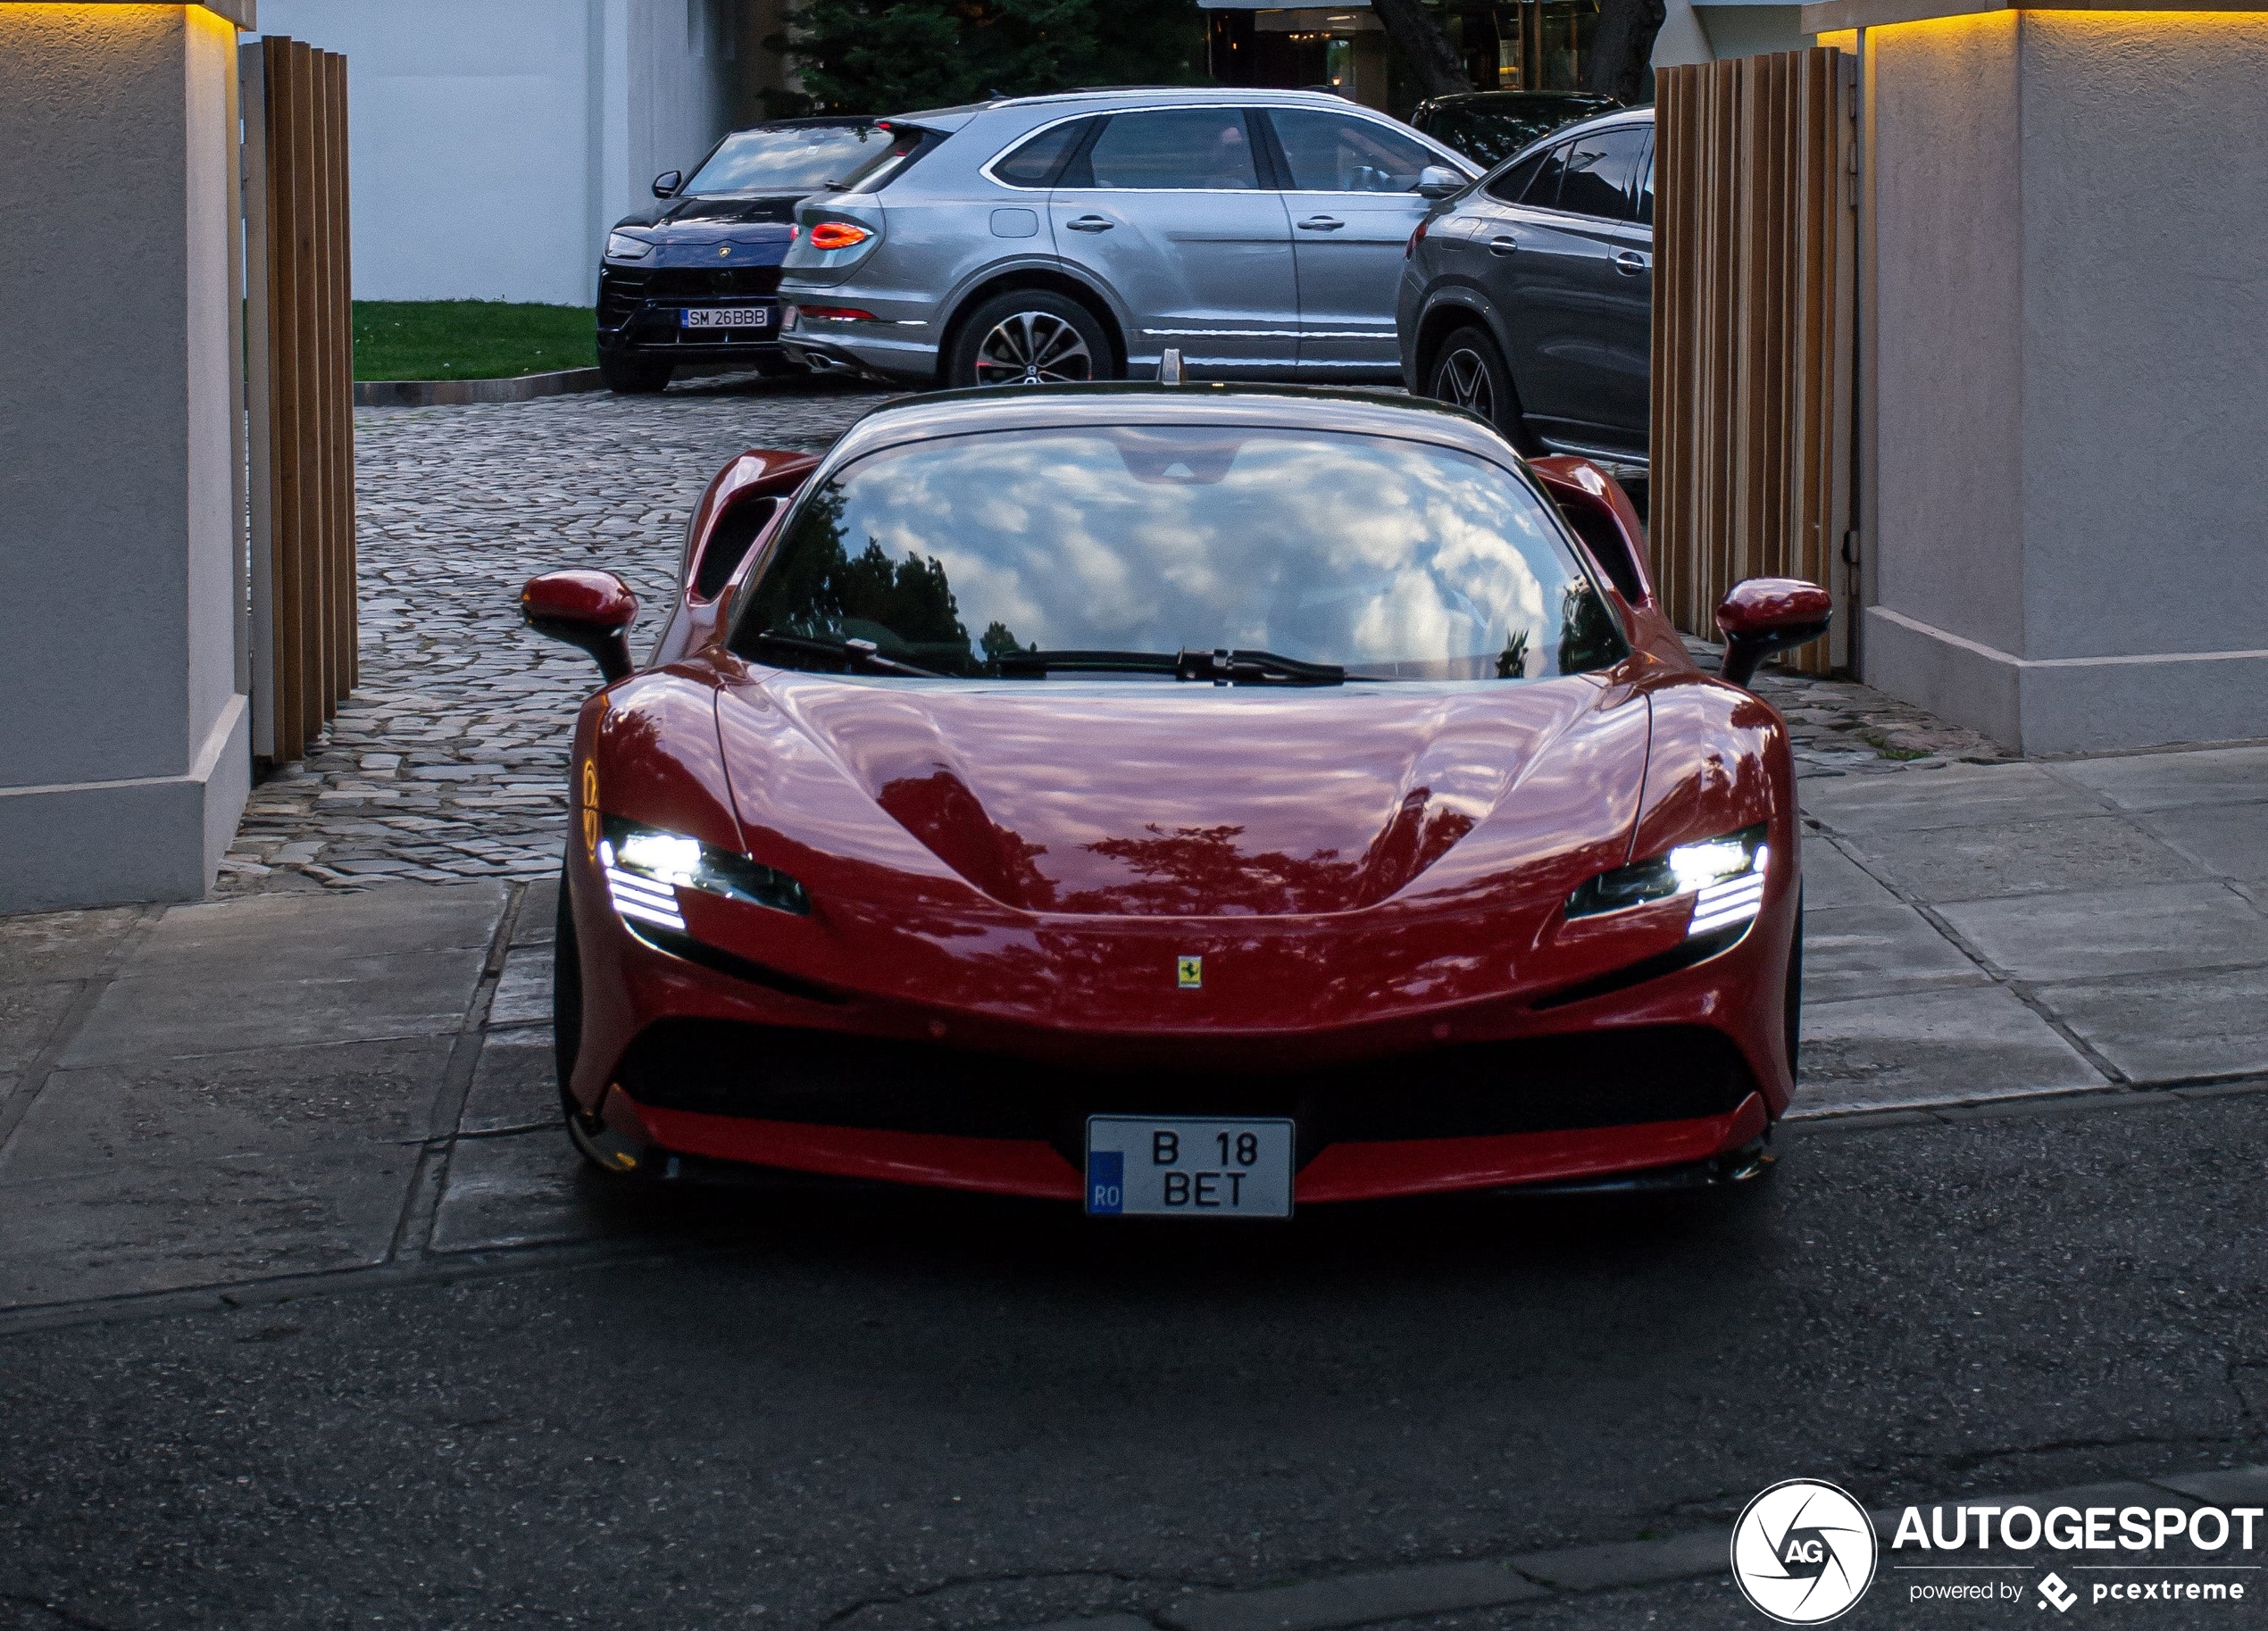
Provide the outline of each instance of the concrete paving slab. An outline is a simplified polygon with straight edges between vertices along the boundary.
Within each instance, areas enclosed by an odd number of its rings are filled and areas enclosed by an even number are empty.
[[[52,1038],[70,1006],[84,987],[80,981],[0,984],[0,1071],[13,1073],[25,1069]]]
[[[2268,1070],[2268,969],[2162,976],[2129,976],[2109,981],[2036,986],[2034,997],[2129,1077],[2142,1083]]]
[[[1894,903],[1885,904],[1807,909],[1805,917],[1803,998],[1806,1004],[1897,991],[1989,983],[1989,976],[1914,908]]]
[[[261,1157],[213,1164],[145,1169],[127,1186],[112,1173],[92,1173],[10,1186],[4,1194],[8,1225],[0,1247],[0,1308],[105,1297],[328,1270],[380,1262],[388,1248],[416,1163],[413,1149],[362,1148],[352,1152]]]
[[[2047,820],[2024,820],[1923,830],[1878,829],[1847,839],[1869,866],[1915,898],[1932,903],[2174,881],[2202,881],[2209,873],[2124,817],[2100,815]]]
[[[96,976],[118,940],[123,937],[141,917],[143,909],[129,907],[0,917],[0,988],[27,983],[80,980]]]
[[[1955,766],[1920,774],[1805,781],[1799,790],[1804,811],[1841,833],[1941,829],[1957,827],[2105,813],[2104,801],[2088,790],[2062,780],[2038,764],[2016,763],[1995,766]]]
[[[1801,850],[1805,906],[1807,914],[1822,909],[1856,905],[1891,906],[1897,904],[1896,897],[1868,872],[1822,837],[1806,834]]]
[[[555,876],[534,880],[527,885],[513,935],[513,945],[549,944],[554,939],[559,882]]]
[[[2268,745],[2250,746],[2118,756],[2061,762],[2055,767],[2055,772],[2128,810],[2154,810],[2268,799]]]
[[[1992,963],[2018,978],[2038,982],[2085,980],[2122,974],[2157,974],[2186,969],[2268,964],[2268,919],[2226,885],[2205,882],[2161,884],[1946,904],[1942,916]]]
[[[0,1207],[11,1185],[80,1173],[106,1172],[126,1188],[146,1182],[145,1169],[355,1145],[413,1144],[429,1135],[428,1120],[449,1058],[453,1038],[444,1036],[204,1056],[187,1060],[128,1060],[57,1071],[49,1077],[0,1156]]]
[[[488,1021],[493,1027],[550,1021],[553,1004],[553,952],[548,944],[513,948],[508,956],[489,1010]]]
[[[2195,861],[2210,873],[2255,883],[2268,883],[2268,802],[2223,805],[2203,805],[2142,813],[2136,818],[2137,823]]]
[[[2065,1039],[2005,988],[1989,986],[1979,989],[1936,990],[1805,1006],[1802,1020],[1799,1084],[1790,1114],[1800,1116],[2006,1097],[2106,1086],[2106,1080]]]
[[[556,1124],[562,1113],[550,1030],[545,1026],[491,1032],[486,1036],[459,1126],[460,1132],[475,1133]]]
[[[66,1068],[138,1057],[163,1058],[444,1032],[458,1028],[479,980],[505,895],[502,885],[488,883],[435,888],[421,886],[354,895],[264,895],[173,909],[155,926],[102,996],[63,1060]]]
[[[549,1128],[536,1132],[460,1141],[452,1152],[445,1192],[437,1215],[430,1250],[454,1252],[589,1238],[610,1232],[595,1186],[604,1185],[605,1175],[588,1172],[562,1128]]]

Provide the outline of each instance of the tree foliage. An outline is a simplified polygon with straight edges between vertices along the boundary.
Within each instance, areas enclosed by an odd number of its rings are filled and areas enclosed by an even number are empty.
[[[803,0],[786,13],[788,32],[768,42],[802,79],[802,95],[772,96],[775,115],[800,112],[887,114],[986,99],[992,94],[1036,95],[1086,85],[1188,83],[1201,79],[1203,19],[1193,0]]]

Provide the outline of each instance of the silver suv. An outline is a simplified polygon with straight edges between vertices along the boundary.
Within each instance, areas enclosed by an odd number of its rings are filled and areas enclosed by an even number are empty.
[[[780,292],[796,310],[782,335],[789,354],[815,369],[863,371],[922,387],[1151,377],[1166,348],[1179,349],[1190,373],[1253,379],[1393,381],[1401,372],[1393,308],[1406,241],[1435,200],[1462,189],[1480,172],[1468,159],[1394,121],[1329,94],[1212,88],[1099,91],[1004,100],[890,119],[891,147],[832,193],[800,204]]]

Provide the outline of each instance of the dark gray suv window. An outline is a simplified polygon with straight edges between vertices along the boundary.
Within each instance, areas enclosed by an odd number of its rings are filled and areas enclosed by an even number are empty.
[[[1487,186],[1486,191],[1501,204],[1555,203],[1564,148],[1563,145],[1535,154],[1507,169]]]
[[[1059,184],[1070,187],[1141,189],[1258,190],[1260,182],[1245,112],[1233,108],[1156,110],[1113,115]]]
[[[1625,126],[1585,135],[1566,146],[1556,207],[1564,212],[1602,219],[1628,221],[1636,219],[1635,174],[1645,147],[1645,132],[1642,127]]]
[[[1006,185],[1027,187],[1046,187],[1051,185],[1067,158],[1093,121],[1086,120],[1075,120],[1039,131],[991,166],[993,176]]]

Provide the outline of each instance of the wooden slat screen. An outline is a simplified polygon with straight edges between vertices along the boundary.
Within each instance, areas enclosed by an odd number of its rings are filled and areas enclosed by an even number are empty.
[[[244,49],[244,72],[250,369],[254,745],[257,754],[276,763],[301,758],[356,683],[357,653],[351,394],[351,332],[345,58],[283,37],[269,37]]]
[[[1842,562],[1842,537],[1854,522],[1851,466],[1855,181],[1851,169],[1856,93],[1849,58],[1823,47],[1663,70],[1657,79],[1649,528],[1654,574],[1666,609],[1680,628],[1715,638],[1714,608],[1733,583],[1755,575],[1805,578],[1835,590],[1839,608],[1832,637],[1792,655],[1792,666],[1814,673],[1847,666],[1855,575]]]

